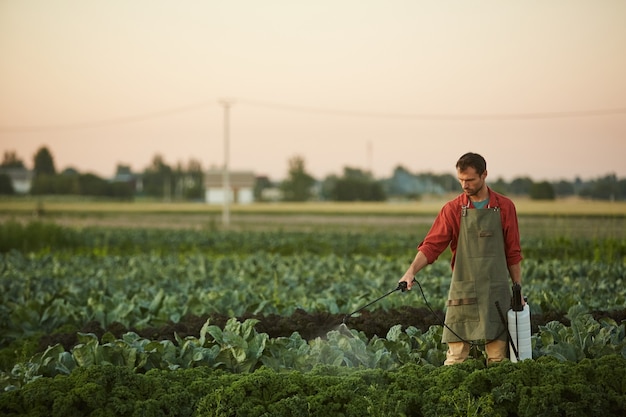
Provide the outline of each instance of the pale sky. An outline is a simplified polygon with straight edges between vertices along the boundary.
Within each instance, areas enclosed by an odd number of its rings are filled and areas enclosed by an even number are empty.
[[[206,168],[224,163],[224,119],[220,99],[231,99],[229,166],[279,180],[286,176],[289,158],[298,155],[304,157],[307,171],[319,179],[331,174],[341,175],[345,166],[371,170],[376,177],[388,177],[399,164],[413,172],[453,173],[457,157],[470,150],[486,157],[490,179],[529,176],[535,180],[590,179],[612,173],[626,178],[626,1],[622,0],[219,0],[0,0],[0,152],[13,151],[31,168],[34,153],[42,146],[48,146],[60,171],[68,166],[107,177],[112,176],[118,163],[129,164],[134,171],[143,171],[158,152],[170,166],[196,159]]]

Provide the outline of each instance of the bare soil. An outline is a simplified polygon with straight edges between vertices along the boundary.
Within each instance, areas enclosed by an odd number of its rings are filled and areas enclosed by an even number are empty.
[[[337,329],[343,322],[346,315],[321,312],[309,313],[303,310],[297,310],[291,316],[247,314],[237,318],[241,321],[248,319],[255,319],[259,320],[255,327],[258,332],[268,334],[271,338],[288,337],[294,332],[298,332],[306,341],[325,336],[328,332]],[[369,339],[374,336],[385,337],[391,327],[400,323],[404,327],[413,326],[425,332],[433,325],[441,325],[442,311],[432,312],[426,308],[405,307],[387,311],[382,310],[364,311],[358,316],[348,318],[345,323],[351,329],[363,332]],[[161,327],[148,327],[140,329],[127,328],[118,323],[113,323],[105,329],[97,322],[89,322],[78,331],[85,333],[92,333],[101,338],[106,331],[119,338],[128,331],[132,331],[144,338],[152,340],[170,340],[176,344],[174,333],[181,337],[191,336],[198,337],[202,327],[209,318],[211,324],[223,328],[229,317],[224,315],[193,316],[184,316],[178,323],[171,322]],[[39,344],[41,351],[58,343],[62,344],[68,351],[78,343],[77,333],[59,333],[42,337]],[[554,313],[546,315],[531,315],[532,333],[537,333],[540,326],[552,321],[558,321],[566,325],[571,324],[564,313],[558,314]],[[592,313],[595,319],[610,318],[620,323],[626,319],[626,309],[607,312],[597,311]]]

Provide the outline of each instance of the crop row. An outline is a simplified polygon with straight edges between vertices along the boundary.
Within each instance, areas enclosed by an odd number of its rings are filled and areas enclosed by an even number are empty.
[[[117,340],[109,332],[100,339],[95,334],[79,334],[79,343],[67,352],[59,343],[23,362],[15,364],[11,372],[0,372],[0,387],[6,390],[15,389],[43,376],[69,375],[77,368],[98,365],[122,366],[143,373],[154,369],[173,370],[204,366],[236,373],[250,373],[262,366],[278,371],[290,371],[311,372],[316,365],[344,366],[351,368],[374,368],[393,370],[407,364],[439,366],[445,357],[445,348],[441,342],[441,326],[432,326],[426,334],[411,326],[403,330],[401,325],[393,326],[384,338],[374,337],[369,339],[363,334],[343,326],[313,340],[305,341],[296,331],[289,337],[272,338],[255,330],[256,320],[247,320],[242,323],[233,318],[228,321],[223,329],[208,322],[202,327],[199,336],[176,337],[175,343],[169,340],[159,341],[147,340],[130,331]],[[579,362],[584,359],[596,359],[605,356],[620,355],[626,358],[626,326],[607,319],[596,321],[580,307],[573,307],[569,313],[571,327],[554,321],[540,327],[539,333],[532,336],[533,357],[551,356],[563,361]]]
[[[105,327],[115,322],[131,327],[157,326],[176,321],[188,314],[200,316],[213,312],[239,318],[246,313],[290,315],[297,309],[313,312],[322,311],[334,314],[351,312],[395,287],[398,279],[410,260],[377,256],[296,255],[284,256],[262,252],[249,255],[189,255],[77,256],[59,258],[53,255],[24,255],[18,252],[10,252],[0,256],[3,267],[0,277],[0,324],[1,344],[37,333],[50,333],[66,325],[78,328],[90,321],[97,321]],[[605,311],[626,308],[626,293],[624,289],[626,266],[621,263],[610,264],[583,262],[525,260],[524,265],[524,292],[529,298],[532,313],[563,312],[578,304],[590,311],[597,310]],[[426,298],[433,308],[443,310],[449,282],[449,267],[445,261],[428,266],[418,277]],[[417,290],[382,299],[374,308],[395,308],[405,305],[425,305]]]
[[[0,254],[15,250],[25,253],[53,253],[66,256],[81,255],[132,255],[149,254],[160,255],[196,253],[219,255],[235,254],[246,255],[262,251],[285,256],[307,253],[320,255],[329,254],[340,256],[365,255],[377,255],[394,257],[413,256],[416,246],[428,231],[428,225],[418,225],[409,230],[369,231],[289,231],[277,230],[249,232],[235,232],[220,230],[157,229],[88,227],[80,229],[60,226],[53,223],[34,222],[23,224],[13,221],[0,223]],[[565,229],[561,234],[547,232],[558,227],[559,221],[546,219],[533,227],[544,231],[522,236],[523,253],[526,259],[585,261],[609,263],[626,261],[626,239],[618,237],[597,238],[595,230],[601,220],[596,219],[588,232],[591,237],[572,237]],[[445,252],[441,259],[449,259],[449,252]],[[611,221],[600,226],[610,229]]]
[[[613,355],[577,363],[560,361],[547,357],[515,364],[505,363],[486,368],[483,363],[473,360],[451,367],[438,367],[406,365],[394,371],[378,369],[359,369],[319,365],[310,372],[286,371],[278,372],[264,367],[251,374],[224,373],[209,367],[198,367],[174,371],[153,369],[145,374],[137,373],[126,367],[101,365],[80,368],[67,377],[41,378],[19,390],[0,393],[0,414],[8,417],[27,416],[36,417],[95,416],[190,416],[222,417],[242,415],[251,417],[272,416],[318,416],[322,417],[391,416],[424,417],[449,416],[531,417],[584,416],[622,417],[626,408],[626,394],[623,386],[626,358]]]

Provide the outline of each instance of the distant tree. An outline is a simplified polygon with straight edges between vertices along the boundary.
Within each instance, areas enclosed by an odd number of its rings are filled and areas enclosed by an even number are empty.
[[[171,167],[167,165],[161,155],[157,154],[154,157],[150,166],[144,171],[143,178],[143,189],[146,195],[154,197],[167,199],[171,198],[171,194],[173,189],[172,185],[173,177],[173,172]]]
[[[533,182],[531,178],[525,177],[520,178],[516,178],[510,183],[509,188],[510,193],[514,195],[529,195]]]
[[[304,159],[300,156],[293,156],[288,162],[289,167],[287,179],[283,181],[280,187],[283,193],[283,197],[285,201],[308,201],[312,195],[312,188],[315,183],[315,178],[306,172]]]
[[[617,182],[616,187],[617,191],[616,200],[626,200],[626,178],[622,178],[624,179],[621,179]]]
[[[381,183],[374,181],[367,181],[350,178],[343,178],[345,179],[340,179],[336,182],[331,196],[333,201],[386,201],[386,195],[382,186]]]
[[[34,195],[40,195],[55,194],[55,187],[53,183],[53,176],[38,176],[33,179],[31,185],[30,193]]]
[[[579,177],[577,176],[574,181],[572,185],[573,185],[575,192],[575,194],[579,194],[580,192],[584,187],[585,186],[583,180]]]
[[[197,160],[192,159],[188,162],[186,171],[184,174],[184,196],[185,198],[194,200],[203,199],[205,195],[204,174],[202,167],[201,162]]]
[[[256,178],[253,193],[255,201],[263,201],[263,191],[272,187],[272,184],[270,180],[267,176],[260,176]]]
[[[79,192],[81,195],[98,196],[110,196],[110,189],[109,182],[94,174],[88,173],[86,174],[81,174],[78,176]]]
[[[505,180],[501,177],[500,176],[497,180],[489,185],[493,190],[504,195],[508,194],[508,191],[509,187]]]
[[[575,185],[570,182],[563,180],[561,180],[553,184],[555,195],[561,197],[565,197],[572,196],[576,194]]]
[[[109,184],[109,188],[108,195],[113,198],[121,200],[132,200],[134,195],[134,184],[130,182],[114,182]]]
[[[41,147],[37,152],[34,157],[34,168],[36,176],[49,175],[56,175],[56,170],[52,154],[50,152],[47,147]]]
[[[531,199],[536,200],[555,200],[555,194],[553,186],[547,181],[541,181],[543,182],[533,183],[530,189],[529,195]]]
[[[1,174],[0,172],[0,195],[11,195],[15,194],[15,190],[12,183],[11,178],[6,174]]]
[[[64,195],[79,194],[79,187],[76,175],[39,175],[34,178],[31,187],[31,193],[34,195]]]
[[[30,192],[34,195],[65,195],[80,194],[78,179],[78,174],[76,170],[72,168],[65,169],[61,175],[57,174],[52,155],[46,147],[41,147],[34,156],[34,164],[35,176],[32,182]]]
[[[172,189],[170,196],[174,195],[173,196],[175,200],[182,200],[184,191],[187,186],[185,182],[186,178],[186,174],[182,162],[178,161],[175,166],[172,170],[172,174],[170,182]]]
[[[61,173],[61,175],[73,175],[77,176],[81,173],[78,170],[72,167],[66,167]]]
[[[580,192],[580,196],[594,199],[607,200],[621,200],[626,198],[626,193],[624,193],[624,181],[618,181],[617,177],[614,174],[596,179],[585,186]]]
[[[25,168],[23,161],[17,157],[17,155],[15,151],[5,151],[4,154],[2,164],[1,162],[0,167],[7,168]]]
[[[344,176],[340,178],[336,178],[330,193],[331,199],[335,201],[384,201],[386,196],[381,183],[374,180],[370,174],[357,169],[346,167],[344,170]]]
[[[80,183],[80,178],[81,174],[75,169],[70,167],[63,170],[61,174],[53,176],[57,185],[56,186],[58,194],[81,194]]]
[[[323,200],[332,200],[332,196],[333,190],[339,178],[336,174],[331,174],[324,178],[321,184],[320,191],[320,198]]]

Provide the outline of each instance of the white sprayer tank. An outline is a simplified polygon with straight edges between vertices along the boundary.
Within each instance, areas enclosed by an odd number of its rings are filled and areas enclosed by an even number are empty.
[[[515,346],[520,360],[528,359],[532,359],[531,327],[530,310],[528,303],[526,303],[521,311],[517,311],[510,309],[507,314],[508,327],[512,342]],[[516,356],[513,347],[510,347],[510,357],[512,362],[518,362],[518,358]]]

